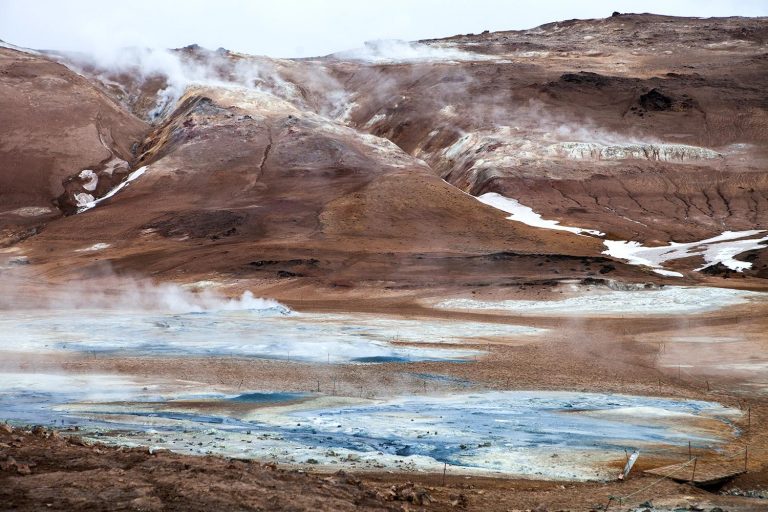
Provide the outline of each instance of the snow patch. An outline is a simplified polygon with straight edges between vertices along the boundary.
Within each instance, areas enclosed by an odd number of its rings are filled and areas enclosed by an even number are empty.
[[[78,176],[82,180],[86,180],[86,182],[82,185],[84,189],[90,192],[94,191],[96,189],[98,182],[98,176],[94,171],[86,169],[81,171]]]
[[[91,252],[103,250],[108,248],[112,245],[108,243],[97,243],[85,248],[78,249],[74,252]]]
[[[77,201],[78,213],[81,213],[90,209],[96,206],[100,203],[116,194],[146,172],[149,166],[144,166],[130,173],[126,179],[115,187],[102,197],[98,199],[94,199],[92,195],[88,194],[76,194],[75,197]]]
[[[76,201],[76,207],[81,208],[88,209],[84,208],[95,201],[94,196],[90,194],[81,192],[74,194],[74,198]]]
[[[670,242],[667,246],[655,247],[647,247],[636,241],[607,240],[603,242],[607,249],[602,253],[616,258],[625,260],[631,264],[649,267],[659,274],[683,277],[682,274],[663,269],[662,265],[668,261],[686,258],[693,256],[702,256],[706,264],[694,270],[699,271],[719,263],[734,271],[740,272],[751,267],[751,263],[734,259],[736,255],[748,251],[763,248],[768,239],[768,235],[761,238],[749,238],[765,232],[761,230],[738,231],[726,231],[718,236],[696,242],[684,243]]]
[[[560,225],[558,221],[548,220],[543,219],[540,214],[536,213],[529,207],[522,205],[516,199],[509,198],[497,193],[489,192],[476,197],[476,199],[485,204],[510,214],[507,219],[523,223],[533,227],[546,229],[567,231],[576,234],[586,233],[592,235],[600,237],[605,235],[600,231]]]

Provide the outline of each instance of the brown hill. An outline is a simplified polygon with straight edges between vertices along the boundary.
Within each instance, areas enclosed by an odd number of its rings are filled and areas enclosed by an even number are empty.
[[[527,226],[469,196],[498,192],[561,224],[603,231],[608,239],[635,240],[648,244],[699,240],[729,231],[768,229],[768,197],[765,20],[736,18],[711,20],[623,14],[606,19],[559,22],[527,31],[488,33],[415,43],[380,43],[364,49],[313,60],[276,60],[190,47],[163,55],[175,63],[173,70],[144,69],[140,51],[131,67],[121,68],[59,56],[43,56],[3,50],[3,106],[12,119],[3,138],[3,220],[15,230],[5,244],[19,240],[19,226],[39,225],[62,212],[66,215],[13,249],[50,277],[86,274],[106,261],[117,270],[151,274],[166,279],[239,279],[287,290],[298,283],[346,287],[367,283],[377,288],[472,286],[604,275],[626,279],[661,279],[646,271],[605,257],[601,238]],[[753,276],[768,275],[765,249],[750,254]],[[60,60],[83,74],[79,76],[52,60]],[[681,263],[681,271],[701,265]]]
[[[56,200],[67,190],[84,191],[78,184],[69,181],[88,182],[75,177],[84,169],[99,171],[108,168],[114,173],[91,192],[105,191],[124,176],[128,168],[126,161],[131,159],[131,144],[140,140],[148,128],[146,124],[118,105],[90,81],[42,55],[0,48],[0,111],[2,115],[0,126],[0,228],[4,231],[0,243],[7,244],[29,235],[45,222],[61,215],[61,207]]]

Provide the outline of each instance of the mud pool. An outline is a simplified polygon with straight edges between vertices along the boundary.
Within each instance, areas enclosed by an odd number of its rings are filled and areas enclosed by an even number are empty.
[[[208,356],[246,357],[321,363],[439,361],[453,360],[460,361],[474,356],[479,352],[454,346],[469,338],[480,339],[525,337],[541,334],[546,330],[523,326],[441,320],[384,318],[365,315],[297,314],[284,315],[270,311],[213,311],[183,314],[86,310],[75,311],[5,312],[0,319],[0,351],[23,352],[75,352],[100,355],[199,357]]]
[[[444,383],[454,388],[454,394],[438,393],[403,396],[390,392],[385,398],[338,396],[334,394],[284,392],[279,389],[242,389],[157,375],[70,374],[27,367],[0,370],[0,419],[19,424],[39,424],[64,428],[77,426],[86,437],[108,443],[197,454],[211,454],[314,467],[380,471],[442,471],[445,463],[453,472],[579,480],[612,478],[626,451],[639,449],[646,456],[678,452],[690,442],[698,449],[717,450],[739,435],[732,422],[740,413],[711,402],[585,393],[530,391],[484,391],[468,380],[419,370],[403,374],[429,383]],[[469,344],[483,340],[522,340],[546,336],[547,330],[518,325],[357,314],[296,313],[268,307],[261,310],[214,310],[185,313],[80,309],[5,311],[0,320],[0,354],[80,357],[135,358],[231,357],[288,360],[321,365],[436,361],[461,363],[479,354]],[[603,311],[611,305],[692,312],[749,301],[748,292],[672,288],[658,291],[600,293],[557,301],[507,301],[514,309],[531,313]]]
[[[672,315],[702,313],[755,301],[765,301],[767,297],[765,293],[719,288],[667,286],[659,289],[641,290],[599,290],[565,297],[559,300],[513,300],[487,301],[461,298],[444,300],[434,305],[438,308],[453,310],[488,310],[534,316],[559,315],[566,313],[570,315],[602,316],[621,315]]]
[[[208,392],[190,382],[145,382],[122,377],[27,374],[5,374],[0,381],[0,413],[13,422],[63,426],[77,425],[86,436],[107,443],[147,446],[194,454],[216,454],[298,464],[353,468],[364,470],[390,469],[439,472],[446,462],[453,471],[569,479],[600,479],[614,476],[607,463],[623,458],[625,449],[651,454],[678,449],[692,442],[694,447],[712,449],[738,434],[729,422],[740,413],[710,402],[585,393],[505,391],[462,393],[446,396],[414,396],[372,400],[299,393],[246,392],[234,394]]]

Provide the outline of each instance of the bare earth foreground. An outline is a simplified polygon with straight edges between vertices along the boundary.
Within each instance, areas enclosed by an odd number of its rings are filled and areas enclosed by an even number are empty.
[[[470,34],[421,43],[383,42],[317,59],[281,60],[193,46],[162,52],[129,49],[119,65],[83,56],[34,51],[0,43],[0,422],[0,492],[0,510],[652,510],[768,511],[768,20],[760,18],[701,19],[629,14],[596,20],[570,20],[516,32]],[[641,454],[626,481],[617,478],[633,450]],[[645,473],[673,465],[675,480]]]

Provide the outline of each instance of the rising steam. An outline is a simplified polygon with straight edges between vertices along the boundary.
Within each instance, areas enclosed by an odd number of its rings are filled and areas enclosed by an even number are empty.
[[[234,311],[238,310],[271,312],[278,314],[290,314],[290,309],[274,300],[255,297],[251,291],[246,291],[234,298],[221,295],[208,288],[198,289],[194,287],[172,283],[157,283],[149,279],[118,276],[107,270],[83,280],[61,284],[46,283],[42,287],[36,277],[19,268],[0,268],[1,283],[0,288],[0,310],[44,309],[61,310],[155,311],[173,313],[189,313],[213,311]]]

